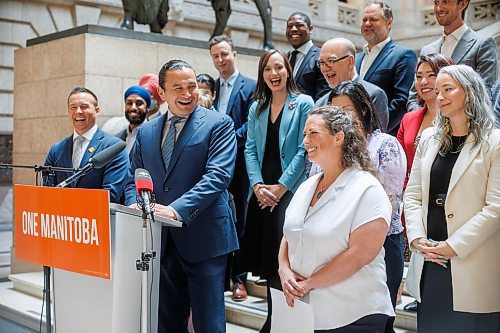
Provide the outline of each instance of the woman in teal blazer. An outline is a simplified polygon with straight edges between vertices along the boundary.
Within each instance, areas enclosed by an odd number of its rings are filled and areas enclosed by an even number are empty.
[[[270,332],[271,300],[269,287],[281,289],[277,257],[282,236],[285,211],[295,191],[306,178],[305,165],[305,149],[303,145],[303,131],[308,112],[312,110],[314,103],[311,97],[300,93],[294,81],[290,64],[286,56],[276,50],[269,50],[260,57],[257,87],[254,95],[255,101],[250,107],[248,119],[248,131],[245,149],[245,159],[252,192],[249,196],[249,203],[246,224],[241,246],[241,261],[249,272],[267,280],[268,292],[268,317],[260,332]]]

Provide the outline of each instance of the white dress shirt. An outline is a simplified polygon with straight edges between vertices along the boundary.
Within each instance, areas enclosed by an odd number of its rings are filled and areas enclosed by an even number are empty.
[[[464,23],[463,25],[448,35],[443,35],[443,39],[441,47],[441,54],[443,54],[451,58],[452,55],[458,43],[468,29],[468,26]]]
[[[82,143],[81,147],[82,147],[81,151],[81,155],[79,158],[78,165],[80,165],[84,154],[90,142],[97,131],[98,128],[96,123],[95,125],[88,130],[88,131],[81,135],[81,137],[85,138],[85,139]],[[73,142],[74,144],[76,138],[80,136],[77,132],[75,131],[74,130],[73,137]],[[73,144],[73,148],[72,157],[74,153],[75,155],[75,150],[76,146],[77,145]]]
[[[290,52],[292,52],[296,50],[300,52],[297,53],[295,65],[293,71],[293,75],[295,79],[295,77],[297,72],[302,63],[305,56],[309,51],[313,45],[313,42],[310,40],[298,48],[296,49],[292,48]]]
[[[364,79],[366,73],[369,69],[381,51],[385,46],[385,45],[391,41],[390,37],[387,38],[387,39],[372,47],[370,51],[367,44],[363,46],[363,50],[365,54],[360,67],[360,71],[359,76],[360,74],[361,79]]]
[[[358,228],[371,221],[382,217],[389,226],[391,219],[391,205],[382,186],[374,176],[357,168],[350,168],[345,170],[323,194],[313,207],[308,207],[322,174],[315,175],[304,182],[298,189],[287,209],[284,225],[284,236],[288,243],[288,256],[291,269],[305,277],[309,277],[340,254],[348,249],[350,234]],[[383,246],[375,259],[349,278],[339,283],[323,288],[312,289],[302,300],[312,305],[315,322],[315,330],[333,329],[347,325],[365,316],[372,314],[383,314],[394,316],[393,310],[387,286]]]

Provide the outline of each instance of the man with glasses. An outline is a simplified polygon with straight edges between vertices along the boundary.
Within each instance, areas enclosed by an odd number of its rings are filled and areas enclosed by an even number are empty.
[[[495,41],[490,37],[481,36],[475,32],[465,24],[464,19],[466,11],[469,5],[469,0],[434,0],[434,13],[439,25],[443,26],[443,36],[422,48],[421,54],[425,55],[433,53],[440,53],[452,58],[458,64],[464,64],[469,66],[476,70],[484,80],[488,88],[491,89],[497,77],[497,58]],[[413,86],[408,104],[408,109],[413,110],[421,107],[416,101],[416,93]]]
[[[311,96],[316,101],[328,91],[328,86],[323,76],[317,67],[315,63],[319,56],[319,48],[312,43],[311,36],[313,27],[309,16],[301,12],[295,12],[288,18],[286,29],[286,37],[291,46],[291,50],[287,54],[293,70],[293,76],[298,86],[303,93]]]
[[[356,71],[355,64],[355,54],[356,52],[354,44],[349,40],[344,38],[335,38],[325,42],[321,48],[319,59],[316,63],[329,86],[332,89],[342,82],[351,80],[361,83],[371,97],[380,125],[381,131],[385,132],[388,124],[389,118],[387,97],[384,91],[375,85],[361,79]],[[328,104],[329,97],[330,93],[328,92],[316,102],[315,107],[323,106]]]
[[[362,16],[361,30],[362,36],[367,42],[362,51],[356,57],[356,68],[359,74],[362,79],[376,85],[386,93],[388,99],[389,121],[387,133],[395,136],[399,128],[400,121],[406,112],[406,107],[409,91],[413,83],[415,68],[417,61],[415,52],[400,45],[395,44],[391,39],[389,35],[393,21],[393,17],[392,10],[388,4],[378,0],[370,1],[365,5]]]

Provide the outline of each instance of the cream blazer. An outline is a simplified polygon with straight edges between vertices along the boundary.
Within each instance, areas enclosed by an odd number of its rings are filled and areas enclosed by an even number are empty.
[[[486,140],[473,148],[473,134],[469,135],[453,168],[445,204],[445,211],[448,235],[447,242],[459,256],[451,258],[451,268],[453,292],[453,307],[455,311],[478,313],[500,312],[500,141],[500,129],[495,129]],[[431,168],[439,149],[439,144],[434,135],[434,128],[429,128],[424,131],[417,149],[404,199],[404,209],[409,243],[416,239],[427,235],[427,218],[429,195],[429,182]],[[424,261],[423,256],[414,251],[406,280],[406,290],[420,302],[420,282]]]

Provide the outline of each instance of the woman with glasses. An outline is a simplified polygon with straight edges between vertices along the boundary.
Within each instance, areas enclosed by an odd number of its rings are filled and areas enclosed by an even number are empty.
[[[305,151],[302,143],[304,127],[308,112],[314,107],[312,97],[300,93],[293,79],[292,70],[288,59],[278,50],[269,50],[262,55],[259,62],[258,80],[254,96],[256,101],[250,107],[248,119],[248,131],[245,149],[245,156],[248,175],[253,192],[250,196],[246,223],[242,241],[241,252],[242,262],[246,264],[247,271],[267,280],[268,304],[268,317],[260,332],[270,332],[270,321],[272,310],[270,287],[281,289],[279,277],[277,257],[282,234],[285,211],[296,189],[306,179],[305,164]]]
[[[500,332],[500,290],[499,286],[500,240],[500,131],[495,124],[489,93],[481,77],[471,68],[465,65],[451,65],[441,69],[435,81],[436,100],[439,110],[434,126],[423,131],[416,153],[404,198],[404,205],[408,239],[413,252],[406,281],[406,288],[419,303],[417,320],[419,332],[462,333],[468,332],[481,333]]]

